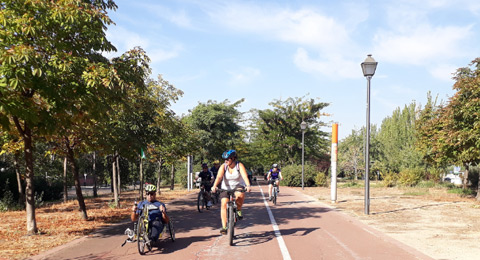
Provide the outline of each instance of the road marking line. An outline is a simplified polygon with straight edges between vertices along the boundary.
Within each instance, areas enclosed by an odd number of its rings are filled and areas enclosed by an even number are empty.
[[[264,203],[266,207],[273,229],[283,257],[283,259],[287,260],[291,260],[291,258],[285,243],[281,234],[278,226],[271,211],[266,198],[265,198],[263,190],[259,184],[257,182],[257,184],[260,189]]]
[[[355,259],[361,259],[361,257],[355,253],[355,252],[348,248],[348,246],[341,242],[340,239],[339,239],[329,232],[324,229],[324,232],[329,236],[341,246],[347,252]]]

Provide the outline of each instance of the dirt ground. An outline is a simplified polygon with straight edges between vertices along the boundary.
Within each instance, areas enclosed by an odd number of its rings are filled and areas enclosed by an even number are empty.
[[[447,193],[446,189],[442,188],[370,188],[370,214],[366,216],[364,204],[365,192],[363,187],[337,188],[337,203],[331,203],[331,188],[304,187],[306,189],[294,188],[299,191],[311,196],[330,207],[335,208],[404,243],[436,259],[480,259],[480,248],[477,244],[480,240],[480,205],[473,197],[462,197],[456,194]]]

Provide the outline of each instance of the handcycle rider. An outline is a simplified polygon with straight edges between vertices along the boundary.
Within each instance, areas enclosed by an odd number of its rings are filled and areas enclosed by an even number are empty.
[[[276,183],[277,187],[278,187],[279,187],[279,181],[282,180],[283,180],[280,169],[276,163],[272,165],[272,168],[268,173],[267,177],[268,183],[269,198],[270,202],[272,199],[272,195],[273,183]],[[278,193],[280,190],[277,188]]]
[[[199,177],[200,179],[201,177],[201,185],[203,185],[205,189],[207,196],[207,207],[211,207],[212,205],[211,193],[211,189],[213,181],[213,176],[212,172],[208,169],[208,164],[206,163],[202,163],[202,170],[196,178],[197,181]]]
[[[220,167],[212,189],[213,192],[216,192],[218,186],[221,182],[221,189],[226,190],[241,189],[246,188],[247,193],[251,191],[250,184],[245,167],[242,163],[237,161],[237,155],[235,150],[228,150],[223,153],[222,157],[226,162]],[[227,204],[230,198],[225,190],[220,193],[221,203],[221,218],[222,226],[220,232],[222,235],[227,233]],[[243,192],[237,191],[235,193],[238,217],[242,220],[243,216],[242,211],[241,211],[245,196]]]
[[[140,214],[142,214],[142,209],[145,204],[148,209],[149,217],[148,215],[149,224],[149,228],[151,229],[149,233],[150,235],[148,239],[153,242],[157,241],[164,228],[164,225],[169,222],[169,218],[166,212],[166,208],[165,204],[157,200],[156,199],[156,186],[152,184],[148,184],[145,188],[146,194],[146,199],[138,204],[133,206],[132,209],[131,220],[134,222],[138,220]]]

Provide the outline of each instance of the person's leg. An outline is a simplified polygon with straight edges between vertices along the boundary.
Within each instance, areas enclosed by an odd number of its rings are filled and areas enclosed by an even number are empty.
[[[157,241],[160,235],[163,230],[164,226],[161,220],[157,219],[151,222],[151,230],[150,239],[155,242],[156,241]]]
[[[269,200],[272,196],[272,190],[273,186],[269,181],[268,191],[269,195]]]
[[[227,198],[221,198],[221,217],[222,227],[225,228],[226,228],[227,224],[227,204],[229,199]]]
[[[279,188],[279,180],[277,179],[276,181],[277,189],[278,193],[280,191]]]

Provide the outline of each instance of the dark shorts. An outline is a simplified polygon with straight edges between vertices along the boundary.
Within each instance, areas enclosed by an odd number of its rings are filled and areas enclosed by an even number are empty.
[[[268,182],[269,186],[270,184],[274,185],[272,184],[280,179],[270,179]]]
[[[221,191],[219,195],[220,199],[227,198],[228,200],[229,196],[228,193],[225,191]],[[245,187],[242,185],[238,185],[234,188],[237,189],[242,189]]]
[[[164,223],[160,220],[158,218],[150,222],[149,226],[150,230],[150,239],[152,239],[154,241],[158,240],[159,237],[164,228]]]

